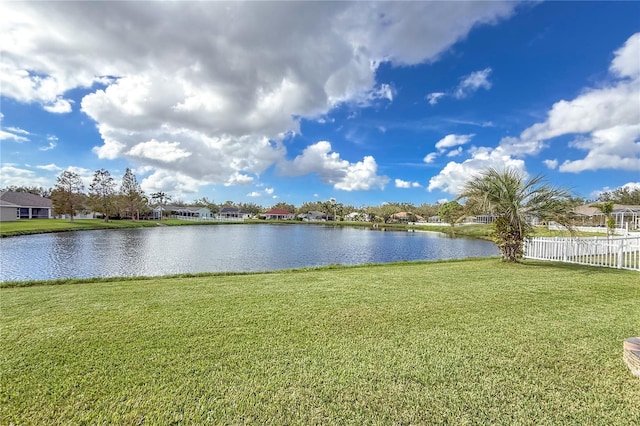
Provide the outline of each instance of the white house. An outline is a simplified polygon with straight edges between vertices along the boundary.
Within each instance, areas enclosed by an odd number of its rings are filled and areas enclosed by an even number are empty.
[[[304,221],[326,221],[327,217],[327,216],[324,212],[316,211],[309,211],[308,213],[299,215],[298,217]]]
[[[264,215],[265,219],[270,220],[293,220],[295,217],[295,215],[284,209],[272,208],[271,210],[267,211]]]
[[[344,220],[347,221],[351,221],[368,222],[371,220],[371,216],[366,213],[352,212],[344,216]]]
[[[213,218],[213,214],[209,208],[197,206],[193,207],[188,207],[167,205],[162,207],[162,211],[166,216],[167,214],[172,218],[188,220],[209,220]],[[155,207],[152,212],[154,220],[159,220],[161,212],[161,207]]]
[[[251,213],[247,212],[235,207],[222,207],[218,213],[217,216],[219,220],[238,221],[252,218],[251,217]]]

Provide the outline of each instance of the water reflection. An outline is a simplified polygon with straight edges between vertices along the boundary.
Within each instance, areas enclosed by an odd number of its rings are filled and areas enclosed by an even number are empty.
[[[147,276],[184,273],[261,271],[336,264],[380,263],[407,260],[432,260],[497,255],[495,245],[487,241],[449,238],[441,234],[417,232],[380,232],[357,228],[344,228],[302,225],[262,225],[223,225],[88,231],[24,236],[0,239],[0,281],[15,280],[121,276]]]

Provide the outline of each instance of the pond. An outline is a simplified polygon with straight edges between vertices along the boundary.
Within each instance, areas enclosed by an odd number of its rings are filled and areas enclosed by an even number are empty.
[[[362,228],[304,225],[282,225],[261,224],[257,225],[210,225],[70,232],[13,237],[0,239],[0,281],[123,276],[152,276],[187,273],[214,272],[245,272],[275,270],[336,264],[352,265],[357,264],[493,256],[498,254],[495,245],[488,241],[449,237],[443,234],[428,232],[382,232]]]

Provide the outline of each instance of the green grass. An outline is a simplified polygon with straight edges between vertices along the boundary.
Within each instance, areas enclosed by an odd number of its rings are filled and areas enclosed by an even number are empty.
[[[119,228],[142,227],[153,227],[158,226],[156,222],[152,221],[134,221],[122,220],[105,222],[98,219],[77,219],[73,222],[63,219],[34,219],[30,220],[21,220],[10,222],[0,222],[0,236],[6,236],[23,235],[30,234],[70,231]]]
[[[132,228],[166,226],[203,225],[213,225],[227,222],[197,221],[190,221],[174,219],[165,219],[161,221],[147,220],[132,221],[130,220],[112,220],[105,222],[101,219],[77,219],[71,222],[67,219],[27,219],[9,222],[0,222],[0,236],[3,237],[33,234],[59,232],[88,230]],[[233,223],[242,223],[240,222],[230,222]]]
[[[638,273],[531,261],[514,265],[491,259],[342,267],[254,274],[159,278],[0,289],[1,326],[0,365],[0,424],[509,424],[637,424],[640,420],[640,381],[628,372],[622,360],[622,340],[640,334],[640,282]]]
[[[189,221],[174,219],[166,219],[161,222],[148,220],[135,221],[125,220],[113,220],[106,222],[100,219],[77,219],[72,223],[65,219],[34,219],[9,222],[0,222],[0,237],[56,232],[86,230],[168,226],[209,225],[226,224],[262,224],[266,223],[275,224],[303,224],[313,226],[365,227],[371,228],[372,224],[368,222],[304,222],[287,220],[283,221],[248,220],[241,222]],[[490,225],[480,224],[465,224],[455,226],[455,236],[463,237],[488,239],[492,229]],[[409,225],[400,223],[380,224],[378,229],[392,231],[404,231],[410,229],[445,233],[450,234],[451,226],[445,225],[439,226]],[[571,236],[568,231],[549,230],[545,227],[536,227],[534,236],[553,236],[561,237]],[[578,236],[603,236],[600,234],[578,232]]]

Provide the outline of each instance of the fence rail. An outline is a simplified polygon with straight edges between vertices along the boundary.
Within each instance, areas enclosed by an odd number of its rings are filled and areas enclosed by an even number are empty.
[[[574,230],[583,232],[598,233],[607,234],[608,228],[604,226],[571,226]],[[611,232],[615,235],[625,236],[629,235],[628,222],[625,227],[621,228],[614,228]],[[567,228],[551,221],[548,225],[548,230],[557,230],[566,231]]]
[[[244,222],[244,218],[226,217],[222,218],[218,217],[202,217],[192,216],[174,215],[169,216],[174,219],[186,220],[191,221],[197,221],[220,222]]]
[[[632,270],[640,272],[640,236],[629,236],[627,237],[614,237],[566,238],[554,237],[550,238],[538,237],[528,239],[525,244],[524,258],[546,260]]]

